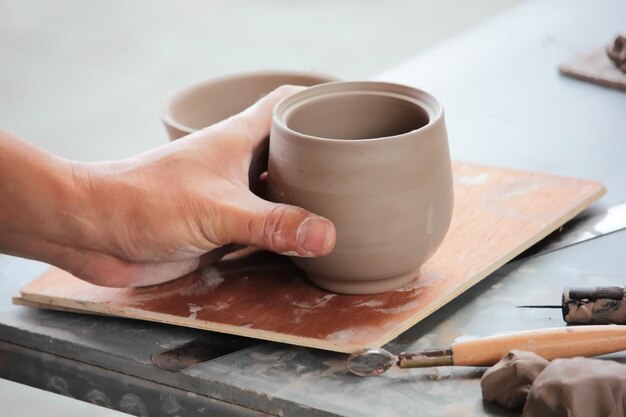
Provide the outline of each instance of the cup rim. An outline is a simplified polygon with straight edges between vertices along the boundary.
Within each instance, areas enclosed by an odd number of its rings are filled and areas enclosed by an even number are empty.
[[[183,86],[170,91],[164,98],[161,105],[160,118],[165,125],[189,134],[198,131],[179,122],[171,115],[172,105],[180,100],[186,95],[198,89],[220,83],[241,79],[271,77],[305,77],[318,78],[321,80],[326,79],[332,82],[338,80],[338,78],[325,73],[309,71],[285,70],[258,70],[238,73],[221,75],[189,83]]]
[[[443,106],[434,96],[423,90],[406,85],[396,83],[377,81],[337,81],[313,86],[284,98],[273,107],[272,120],[273,124],[288,133],[310,141],[343,143],[348,144],[370,143],[403,138],[416,132],[426,130],[444,117]],[[290,115],[300,107],[315,101],[337,96],[343,96],[352,94],[368,94],[380,96],[392,97],[414,103],[424,110],[428,116],[428,123],[416,129],[396,135],[359,139],[326,138],[303,133],[289,127],[287,122]]]

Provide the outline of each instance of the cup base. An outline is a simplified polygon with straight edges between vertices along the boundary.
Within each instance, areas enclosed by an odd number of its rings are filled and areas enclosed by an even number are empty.
[[[409,283],[418,278],[419,274],[419,269],[396,277],[378,280],[366,280],[362,281],[352,280],[340,280],[318,275],[307,274],[308,278],[316,285],[326,290],[337,293],[354,295],[375,294],[395,290]]]

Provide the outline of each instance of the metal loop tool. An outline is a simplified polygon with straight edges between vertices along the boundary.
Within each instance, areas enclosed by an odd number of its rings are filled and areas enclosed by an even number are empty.
[[[366,349],[350,355],[347,362],[347,369],[356,376],[376,376],[385,372],[394,366],[401,368],[418,368],[440,366],[454,366],[452,350],[448,348],[425,350],[418,353],[411,353],[405,352],[395,355],[382,348],[376,348],[374,349]]]

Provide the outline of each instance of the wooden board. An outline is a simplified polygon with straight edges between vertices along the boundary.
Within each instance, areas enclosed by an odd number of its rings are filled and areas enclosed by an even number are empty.
[[[605,48],[600,48],[593,52],[576,57],[570,61],[559,66],[560,73],[567,76],[601,85],[626,91],[626,74],[620,71],[608,57]]]
[[[245,258],[223,262],[169,283],[137,289],[116,289],[93,286],[53,267],[23,288],[14,303],[47,308],[148,320],[340,352],[350,352],[366,347],[378,347],[388,342],[454,298],[560,226],[600,197],[606,190],[598,182],[465,164],[454,164],[455,206],[451,228],[439,250],[422,268],[418,279],[404,288],[379,295],[355,296],[331,294],[310,284],[301,272],[282,256],[260,252]]]

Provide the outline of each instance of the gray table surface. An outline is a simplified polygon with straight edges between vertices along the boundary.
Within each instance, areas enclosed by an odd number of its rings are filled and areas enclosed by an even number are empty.
[[[154,367],[150,360],[152,354],[206,336],[206,332],[135,321],[11,307],[7,298],[46,267],[40,263],[5,257],[0,260],[0,355],[24,362],[10,364],[0,361],[0,375],[99,403],[140,415],[201,415],[208,409],[219,415],[245,415],[326,416],[335,415],[368,416],[420,415],[441,416],[516,415],[481,400],[479,382],[481,368],[446,368],[439,370],[395,370],[376,378],[357,378],[345,373],[345,355],[271,343],[261,343],[174,374]],[[555,65],[574,54],[604,43],[619,30],[626,12],[625,2],[537,1],[522,5],[510,13],[380,76],[385,79],[412,84],[429,90],[445,102],[453,159],[597,179],[605,183],[610,191],[600,204],[609,205],[623,202],[626,186],[621,160],[626,153],[626,94],[558,76]],[[460,337],[485,336],[508,331],[563,326],[559,310],[516,310],[518,304],[548,304],[558,302],[563,286],[618,285],[626,284],[626,259],[623,255],[626,232],[619,232],[545,255],[510,263],[439,311],[406,332],[386,347],[393,352],[448,345]],[[613,357],[626,363],[626,354],[617,354]],[[29,369],[21,369],[22,363],[28,363]]]
[[[511,11],[457,38],[433,48],[403,64],[378,75],[376,79],[403,83],[420,87],[432,93],[442,101],[445,109],[452,157],[456,160],[547,172],[562,175],[595,179],[603,182],[609,191],[602,203],[612,205],[626,201],[626,179],[624,173],[626,130],[626,93],[561,76],[557,70],[559,64],[575,56],[608,44],[617,34],[626,32],[626,2],[614,0],[587,1],[581,0],[536,0],[516,7]]]
[[[6,380],[0,378],[0,403],[5,410],[10,410],[10,417],[39,417],[47,415],[69,417],[82,417],[86,416],[95,417],[130,417],[127,414],[97,406],[85,402],[73,400],[67,397],[27,386]]]

